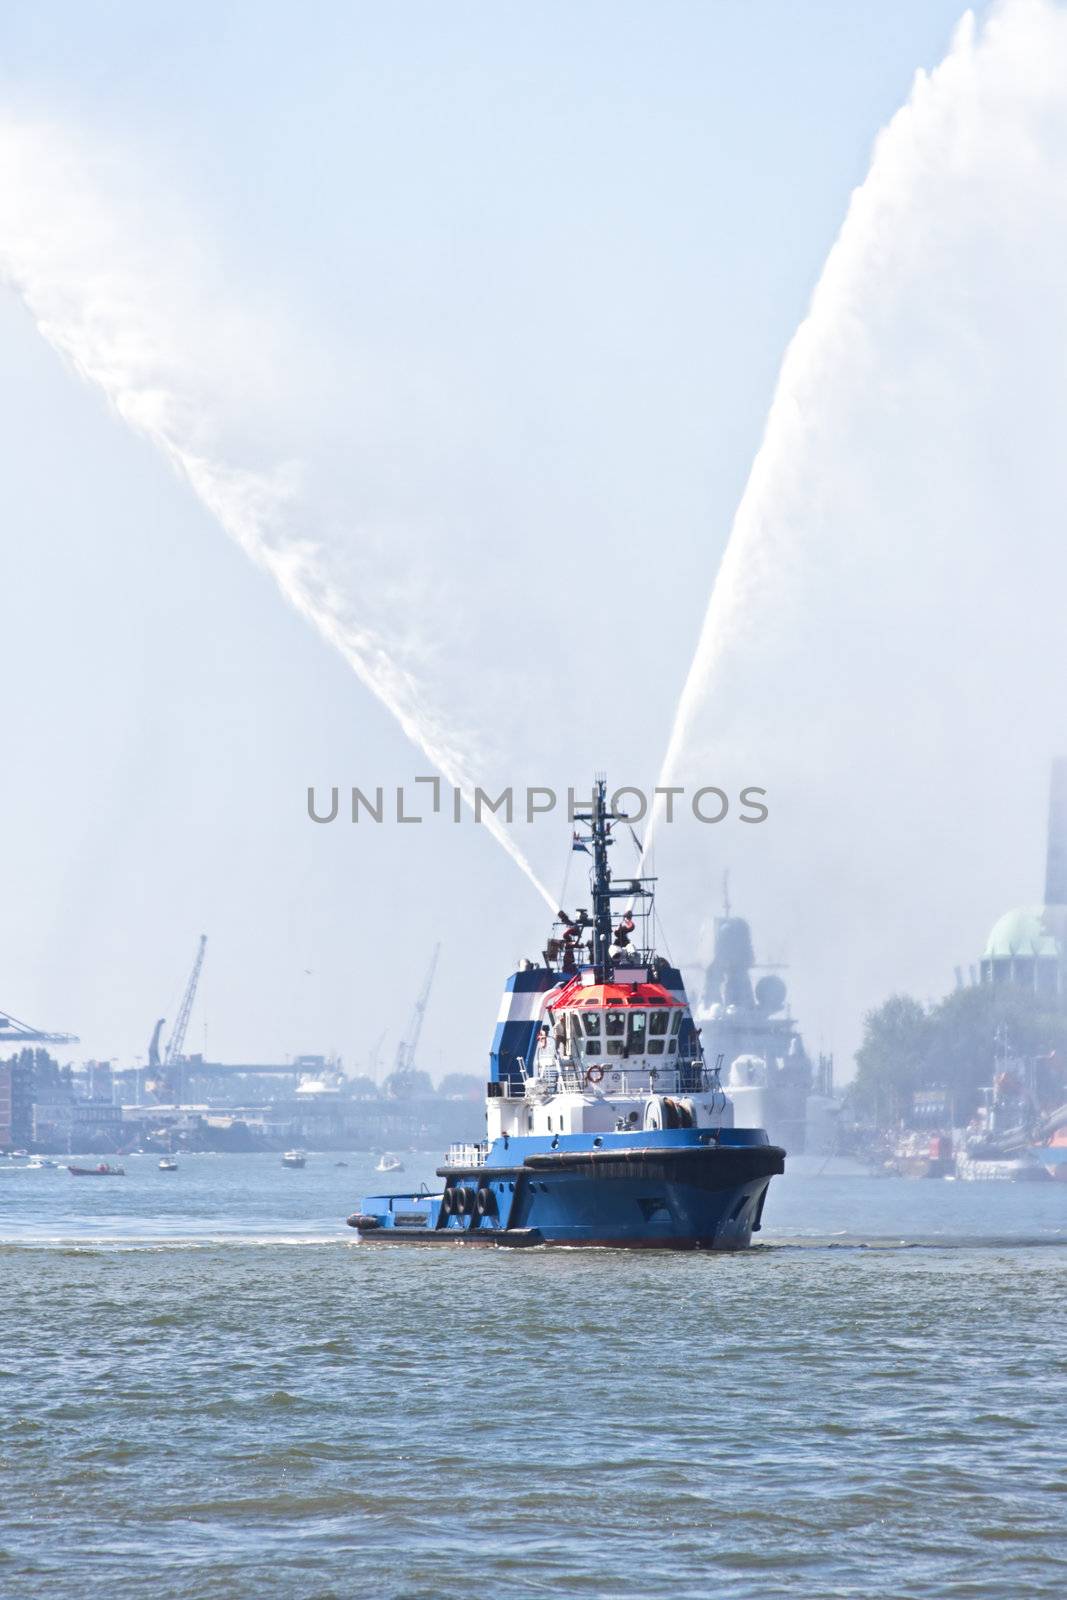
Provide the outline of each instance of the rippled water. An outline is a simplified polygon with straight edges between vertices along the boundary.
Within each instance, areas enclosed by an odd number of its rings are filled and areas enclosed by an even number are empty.
[[[1059,1596],[1066,1577],[1067,1185],[1015,1186],[791,1176],[773,1181],[762,1246],[738,1256],[381,1249],[359,1244],[340,1222],[370,1178],[368,1158],[317,1156],[303,1172],[283,1171],[276,1157],[184,1157],[179,1174],[160,1174],[150,1158],[129,1158],[126,1180],[83,1180],[0,1165],[0,1596],[119,1594],[179,1600],[219,1597],[606,1597]],[[432,1177],[430,1156],[408,1158],[403,1182]]]

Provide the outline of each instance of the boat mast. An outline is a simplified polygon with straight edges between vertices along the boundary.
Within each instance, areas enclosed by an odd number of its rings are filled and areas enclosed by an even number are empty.
[[[642,902],[638,912],[646,922],[653,897],[654,877],[633,878],[613,888],[607,851],[615,841],[611,833],[611,823],[627,820],[624,814],[610,811],[607,804],[605,777],[598,775],[595,780],[591,809],[586,812],[574,812],[574,821],[590,826],[590,838],[576,840],[576,848],[592,847],[591,891],[593,900],[592,937],[593,967],[597,984],[610,982],[615,974],[611,952],[615,939],[611,903],[613,899],[626,899],[632,904]],[[644,960],[650,957],[650,941],[645,938]],[[580,912],[583,927],[589,927],[589,919]],[[561,912],[564,921],[570,920]]]
[[[598,776],[595,781],[591,812],[576,815],[576,820],[590,823],[593,861],[592,877],[593,917],[593,963],[597,983],[609,982],[613,973],[610,952],[612,942],[611,877],[607,853],[611,840],[609,834],[609,816],[606,800],[606,779]]]

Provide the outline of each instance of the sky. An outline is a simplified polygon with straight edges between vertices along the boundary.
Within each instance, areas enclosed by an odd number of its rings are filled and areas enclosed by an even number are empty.
[[[950,47],[960,4],[746,4],[316,6],[7,5],[0,23],[0,146],[22,163],[0,222],[0,251],[24,276],[0,297],[0,515],[10,602],[1,639],[6,757],[0,1007],[83,1040],[76,1053],[129,1060],[144,1052],[156,1016],[173,1016],[201,931],[209,936],[202,990],[187,1046],[226,1061],[340,1052],[351,1071],[389,1062],[438,939],[443,953],[423,1039],[428,1071],[481,1070],[505,974],[547,934],[545,902],[484,827],[313,825],[306,816],[307,785],[396,786],[432,770],[410,727],[431,725],[476,781],[579,785],[601,766],[618,782],[653,784],[788,348],[884,127]],[[839,771],[812,780],[806,757],[762,711],[789,670],[775,653],[755,692],[731,685],[732,714],[753,729],[730,781],[811,780],[789,828],[705,830],[673,851],[685,892],[663,898],[674,955],[695,953],[729,867],[735,908],[752,911],[758,953],[790,964],[796,1010],[813,1044],[848,1054],[864,1003],[904,982],[940,992],[1008,901],[1035,897],[1044,760],[1032,743],[1015,805],[1023,843],[1005,856],[969,833],[966,905],[915,958],[895,965],[906,909],[845,985],[828,980],[827,941],[850,899],[848,858],[797,875],[797,830]],[[214,463],[210,483],[270,494],[252,548],[214,514],[188,461]],[[553,894],[569,865],[568,827],[545,821],[514,835]],[[72,322],[91,337],[92,370],[75,371],[26,309],[38,283],[52,333]],[[295,548],[313,567],[318,626],[286,599],[278,565]],[[722,769],[713,740],[686,771],[712,784]],[[832,633],[849,595],[812,625]],[[382,702],[396,689],[409,731]],[[814,900],[834,877],[825,925]],[[363,669],[335,647],[339,626]]]

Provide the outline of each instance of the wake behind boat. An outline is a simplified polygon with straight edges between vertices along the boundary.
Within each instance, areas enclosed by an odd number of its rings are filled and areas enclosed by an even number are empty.
[[[784,1170],[784,1153],[760,1128],[733,1128],[733,1107],[704,1058],[679,971],[657,955],[652,945],[653,878],[628,879],[613,886],[607,859],[617,815],[608,811],[605,780],[597,779],[592,810],[575,818],[590,829],[576,844],[590,851],[592,912],[561,913],[540,963],[525,962],[508,980],[491,1054],[486,1104],[487,1139],[478,1144],[452,1146],[438,1171],[443,1191],[366,1196],[348,1222],[367,1242],[596,1246],[723,1250],[745,1249],[760,1224],[770,1178]],[[624,900],[628,908],[616,922],[611,903]]]

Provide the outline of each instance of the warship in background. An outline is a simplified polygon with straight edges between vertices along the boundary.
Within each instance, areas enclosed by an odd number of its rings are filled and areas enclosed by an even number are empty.
[[[723,914],[714,918],[714,954],[704,972],[703,995],[694,1013],[708,1060],[721,1060],[722,1083],[734,1106],[735,1126],[766,1128],[772,1141],[800,1154],[831,1155],[835,1150],[839,1103],[833,1096],[833,1056],[821,1055],[814,1067],[789,1009],[786,985],[778,970],[765,970],[753,981],[756,963],[749,923],[732,913],[727,879],[723,881]]]

